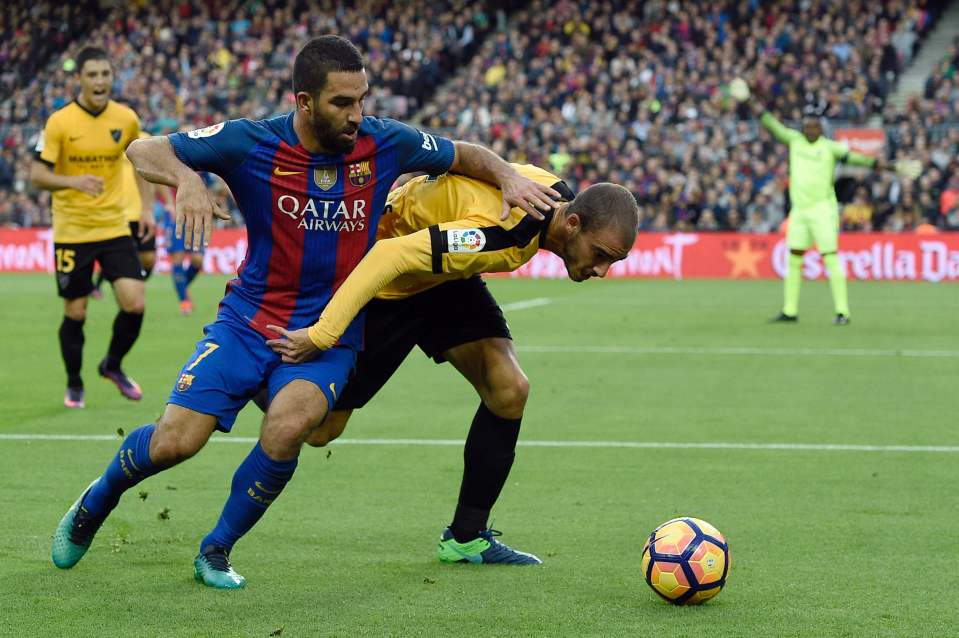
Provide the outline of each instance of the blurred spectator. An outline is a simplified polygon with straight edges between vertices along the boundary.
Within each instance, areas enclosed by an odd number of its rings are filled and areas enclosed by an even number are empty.
[[[856,188],[855,195],[852,202],[846,204],[842,211],[841,218],[842,228],[845,230],[872,230],[873,215],[874,207],[870,198],[868,189],[864,186],[860,186]]]

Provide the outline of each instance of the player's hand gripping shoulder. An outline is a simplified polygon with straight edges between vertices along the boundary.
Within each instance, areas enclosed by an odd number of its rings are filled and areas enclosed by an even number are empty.
[[[282,336],[266,341],[267,345],[280,356],[283,363],[299,363],[311,360],[320,354],[320,350],[312,341],[306,328],[290,331],[276,325],[268,325],[266,328]]]
[[[513,174],[500,181],[500,187],[503,194],[504,204],[501,220],[506,220],[510,214],[510,210],[514,207],[519,207],[535,218],[541,220],[546,219],[543,211],[547,211],[555,207],[557,201],[561,198],[560,194],[548,186],[539,183],[518,173],[515,169],[510,168]]]

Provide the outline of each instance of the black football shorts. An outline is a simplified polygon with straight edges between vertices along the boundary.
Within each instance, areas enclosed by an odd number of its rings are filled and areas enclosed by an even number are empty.
[[[503,313],[482,279],[478,275],[464,280],[449,281],[409,297],[397,300],[372,300],[365,308],[366,318],[363,350],[359,353],[355,370],[335,408],[343,410],[363,407],[385,384],[416,345],[438,363],[444,362],[443,353],[456,346],[486,338],[511,338],[509,328]]]
[[[73,299],[88,296],[94,288],[93,282],[94,262],[99,263],[104,279],[110,282],[120,278],[130,278],[140,280],[145,279],[134,241],[129,235],[102,241],[79,243],[54,243],[55,254],[56,280],[59,297]]]

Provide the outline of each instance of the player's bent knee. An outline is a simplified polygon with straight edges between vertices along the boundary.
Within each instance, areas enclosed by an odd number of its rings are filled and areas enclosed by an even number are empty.
[[[76,308],[71,308],[67,307],[64,312],[65,316],[72,320],[77,321],[85,321],[86,317],[86,307]]]
[[[331,411],[320,426],[311,432],[306,441],[307,444],[313,447],[323,447],[339,437],[345,429],[347,423],[352,411],[348,410]]]
[[[516,369],[513,374],[498,380],[490,386],[487,392],[482,398],[487,407],[495,414],[500,417],[513,419],[522,417],[530,391],[530,384],[528,379],[521,369]]]
[[[217,418],[177,406],[168,405],[167,409],[158,421],[150,445],[150,455],[155,464],[166,466],[174,465],[193,456],[203,448],[215,428]]]

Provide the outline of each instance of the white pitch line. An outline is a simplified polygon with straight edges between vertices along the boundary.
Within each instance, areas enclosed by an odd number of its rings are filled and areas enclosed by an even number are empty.
[[[849,357],[893,357],[916,358],[959,358],[959,351],[953,350],[878,349],[797,348],[761,347],[721,347],[615,346],[543,346],[517,345],[516,351],[528,353],[580,353],[603,354],[664,355],[715,355],[719,356],[732,355],[767,356],[826,356]]]
[[[501,310],[506,311],[513,311],[526,309],[548,305],[552,303],[551,298],[533,298],[527,300],[504,304],[500,306]]]
[[[671,449],[788,451],[935,453],[959,454],[959,446],[907,445],[893,445],[790,443],[677,442],[619,441],[593,441],[522,440],[517,443],[521,447],[619,449]],[[333,444],[338,445],[413,446],[462,446],[465,442],[460,439],[401,439],[373,438],[369,439],[338,439]],[[118,435],[38,434],[0,433],[0,441],[120,441]],[[258,439],[252,437],[230,436],[216,436],[210,439],[214,443],[254,444]]]

